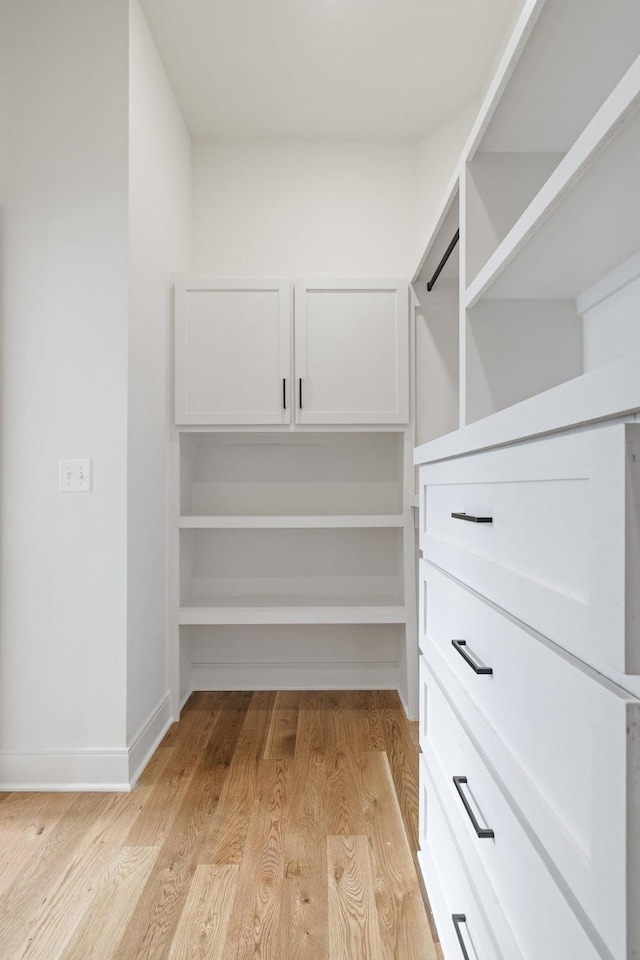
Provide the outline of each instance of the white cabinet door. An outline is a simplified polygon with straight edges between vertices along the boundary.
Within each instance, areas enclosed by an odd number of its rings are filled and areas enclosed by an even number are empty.
[[[296,282],[295,307],[296,421],[302,423],[405,423],[409,419],[408,386],[408,284],[396,281],[323,281]]]
[[[283,424],[291,421],[290,340],[291,289],[289,283],[277,281],[220,281],[180,280],[175,285],[175,409],[177,424]]]

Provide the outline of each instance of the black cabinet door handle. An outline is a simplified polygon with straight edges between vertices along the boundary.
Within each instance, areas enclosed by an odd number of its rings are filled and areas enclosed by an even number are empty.
[[[282,380],[282,395],[283,409],[287,410],[286,393],[286,380],[284,377]]]
[[[461,924],[466,924],[466,914],[453,914],[452,919],[458,940],[464,960],[470,960],[462,935],[460,928]]]
[[[466,776],[453,776],[453,782],[462,802],[464,807],[478,837],[482,839],[494,838],[495,834],[493,830],[489,828],[482,828],[478,822],[472,809],[462,789],[462,784],[466,785],[468,781]]]
[[[470,515],[466,513],[462,512],[452,512],[450,517],[460,520],[476,523],[493,523],[493,517],[481,517]]]
[[[302,382],[302,378],[299,378],[299,409],[303,409],[303,401]]]
[[[492,675],[493,672],[492,668],[478,665],[472,658],[467,651],[461,649],[466,646],[466,640],[452,640],[451,644],[463,659],[473,670],[478,675]]]

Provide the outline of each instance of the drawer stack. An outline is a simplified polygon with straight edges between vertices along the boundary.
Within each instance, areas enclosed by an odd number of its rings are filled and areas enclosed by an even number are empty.
[[[640,501],[640,426],[616,424],[423,465],[420,474],[420,630],[421,850],[419,855],[446,960],[498,958],[505,960],[624,960],[640,956],[640,701],[604,675],[638,674],[640,641],[637,508]]]

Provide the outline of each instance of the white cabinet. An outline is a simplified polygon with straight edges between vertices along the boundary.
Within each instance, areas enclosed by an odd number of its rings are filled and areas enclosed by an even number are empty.
[[[416,302],[416,408],[421,428],[413,462],[420,468],[419,525],[424,562],[420,564],[421,732],[421,862],[446,960],[475,957],[631,960],[640,956],[640,652],[638,581],[640,573],[640,325],[640,182],[637,173],[640,138],[640,6],[636,0],[525,0],[451,183],[442,200],[414,279]],[[447,264],[434,290],[426,287],[458,224],[461,233],[456,265]],[[435,402],[424,404],[437,372],[447,416],[434,415]],[[494,837],[476,837],[468,811],[494,828]],[[458,937],[450,913],[468,916]],[[461,795],[452,779],[466,776]],[[453,855],[459,871],[444,863]]]
[[[408,283],[389,281],[325,281],[296,285],[295,331],[292,321],[292,284],[282,281],[181,280],[175,283],[175,408],[177,424],[243,425],[407,423],[409,418],[409,376]]]
[[[632,674],[640,673],[640,622],[636,612],[637,580],[640,572],[633,548],[640,534],[632,506],[640,497],[640,428],[635,424],[617,424],[571,434],[565,434],[426,465],[420,471],[421,507],[420,537],[422,550],[435,563],[579,657]],[[468,522],[473,518],[489,522]]]
[[[632,866],[634,829],[624,814],[627,803],[632,811],[640,798],[636,761],[640,729],[640,701],[514,621],[432,564],[420,562],[421,703],[427,707],[429,671],[450,702],[459,721],[502,784],[546,860],[608,943],[624,947],[626,932],[626,899],[637,897]],[[426,747],[433,733],[425,710],[421,717],[421,737]]]
[[[317,281],[295,284],[295,361],[298,396],[297,421],[303,423],[403,423],[409,420],[408,381],[408,286],[405,282],[389,281],[359,282],[350,281]]]
[[[277,281],[217,281],[181,280],[175,283],[175,404],[176,422],[180,424],[286,424],[291,420],[290,375],[290,338],[291,296],[289,283]]]
[[[439,795],[474,885],[480,893],[495,931],[502,926],[503,917],[511,934],[508,940],[516,943],[519,948],[515,955],[530,960],[603,960],[602,942],[593,943],[594,931],[586,929],[566,898],[559,893],[554,876],[532,842],[525,827],[462,726],[432,672],[424,663],[427,695],[424,705],[426,712],[427,742],[421,745],[427,756],[428,781]],[[501,955],[511,960],[514,954],[506,940],[502,943]],[[500,922],[493,920],[494,904],[500,904]]]

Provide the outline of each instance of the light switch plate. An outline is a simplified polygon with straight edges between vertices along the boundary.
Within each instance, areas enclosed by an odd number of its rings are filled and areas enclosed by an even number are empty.
[[[66,459],[59,461],[59,491],[64,492],[90,492],[92,487],[92,461],[89,459]]]

